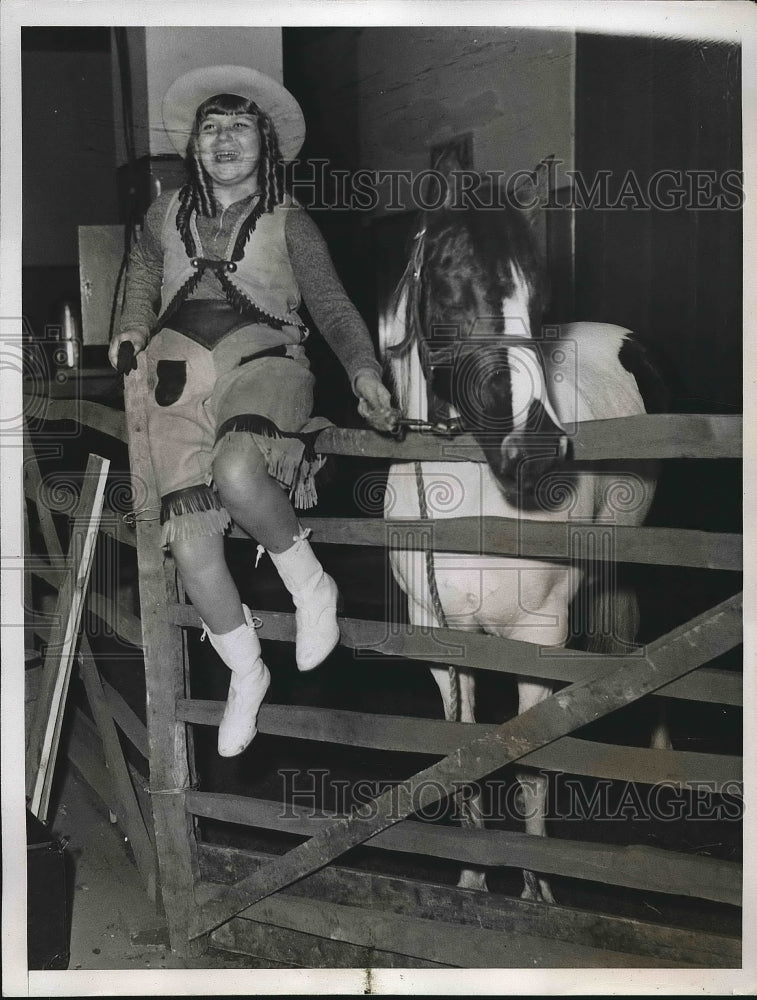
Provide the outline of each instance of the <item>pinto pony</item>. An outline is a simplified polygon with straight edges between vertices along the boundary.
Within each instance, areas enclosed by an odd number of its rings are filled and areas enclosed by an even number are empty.
[[[618,462],[571,466],[570,433],[580,421],[622,417],[664,408],[664,388],[640,345],[627,329],[600,323],[574,323],[541,331],[546,291],[545,271],[533,232],[533,215],[507,203],[495,208],[451,204],[450,196],[442,207],[423,213],[409,263],[381,329],[381,351],[390,373],[397,404],[408,424],[446,425],[474,436],[487,461],[428,461],[392,464],[388,476],[385,507],[386,518],[498,517],[637,526],[644,521],[655,493],[654,463]],[[571,604],[579,592],[593,596],[584,609],[592,622],[591,650],[628,652],[638,629],[638,605],[633,590],[619,587],[600,564],[563,562],[518,557],[397,550],[390,552],[392,571],[407,597],[411,625],[476,631],[551,647],[563,647],[571,636]],[[471,670],[432,666],[448,719],[474,722],[475,682]],[[527,833],[545,836],[546,777],[523,771],[519,776]],[[551,695],[552,688],[542,680],[518,677],[519,714]],[[547,880],[526,871],[523,898],[553,901]],[[485,874],[464,869],[459,885],[485,889]],[[470,823],[483,825],[474,800]],[[663,730],[655,742],[667,745]]]

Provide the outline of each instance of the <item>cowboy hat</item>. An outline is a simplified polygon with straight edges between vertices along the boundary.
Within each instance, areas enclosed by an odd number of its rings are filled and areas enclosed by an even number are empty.
[[[177,79],[169,88],[163,100],[162,109],[164,125],[170,140],[180,156],[185,157],[187,144],[198,106],[209,98],[222,93],[237,95],[253,101],[271,117],[278,139],[283,160],[292,160],[297,154],[305,138],[305,122],[300,106],[292,95],[280,84],[270,77],[252,68],[232,65],[215,65],[191,70]]]

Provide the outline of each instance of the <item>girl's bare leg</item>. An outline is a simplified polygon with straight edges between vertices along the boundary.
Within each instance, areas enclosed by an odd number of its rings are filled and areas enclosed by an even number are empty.
[[[263,455],[255,448],[250,448],[244,451],[231,450],[220,454],[213,465],[213,477],[223,503],[233,520],[271,553],[280,553],[290,548],[300,529],[294,510],[285,492],[268,473]]]
[[[296,610],[296,642],[295,655],[298,669],[305,671],[318,666],[333,649],[340,638],[336,612],[338,593],[336,583],[324,570],[301,531],[299,523],[288,497],[268,473],[263,456],[255,447],[244,450],[231,449],[220,453],[213,465],[213,476],[221,498],[231,517],[266,549],[284,584],[293,598]]]
[[[171,548],[183,585],[193,605],[212,633],[222,634],[232,631],[245,622],[240,596],[225,561],[223,535],[216,534],[172,541]]]

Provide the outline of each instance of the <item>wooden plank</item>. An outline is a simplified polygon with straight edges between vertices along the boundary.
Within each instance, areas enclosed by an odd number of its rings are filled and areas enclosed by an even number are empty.
[[[259,921],[313,934],[335,940],[438,962],[444,961],[458,968],[536,968],[609,967],[618,968],[645,967],[674,968],[682,965],[662,959],[653,960],[624,952],[594,949],[578,944],[540,938],[513,931],[507,933],[398,914],[376,908],[365,910],[351,905],[328,903],[318,900],[290,899],[277,895],[258,902],[245,911],[245,915]]]
[[[682,414],[646,414],[608,420],[584,422],[578,425],[575,434],[571,436],[575,460],[632,459],[640,458],[737,459],[742,456],[742,418],[736,415]]]
[[[135,530],[123,521],[123,513],[117,512],[107,506],[104,509],[104,515],[100,529],[102,533],[107,535],[120,543],[128,546],[132,548],[136,548],[136,541]]]
[[[714,703],[739,707],[743,706],[743,678],[742,673],[714,668],[702,667],[691,674],[659,690],[655,696]]]
[[[441,719],[426,719],[327,709],[311,706],[263,704],[258,721],[259,732],[278,736],[396,752],[406,752],[445,756],[471,738],[489,735],[498,728],[493,724],[447,722]],[[564,736],[549,746],[522,757],[522,763],[535,769],[654,785],[662,784],[679,786],[708,784],[712,792],[739,793],[743,777],[742,758],[734,756],[622,746]],[[194,724],[219,726],[224,708],[223,702],[178,700],[176,717]]]
[[[592,461],[611,459],[694,458],[710,459],[740,458],[742,454],[742,418],[735,415],[683,414],[647,414],[609,420],[589,421],[576,425],[570,436],[575,460]],[[403,442],[371,431],[346,428],[327,428],[317,437],[317,450],[322,453],[390,459],[395,461],[432,460],[485,461],[481,448],[471,435],[460,435],[450,440],[427,432],[409,432]],[[123,412],[86,400],[66,400],[45,398],[45,421],[72,421],[125,442],[127,438]],[[33,405],[36,398],[32,395],[25,399],[26,405]]]
[[[547,521],[494,517],[471,517],[445,518],[429,521],[406,519],[302,517],[302,524],[312,529],[314,541],[325,544],[343,544],[417,550],[428,544],[429,533],[434,552],[482,554],[553,559],[570,562],[572,544],[579,551],[593,551],[586,546],[586,540],[596,537],[597,526],[587,522]],[[612,525],[613,545],[607,552],[597,549],[596,558],[636,564],[663,565],[738,571],[743,568],[742,535],[683,529]]]
[[[421,629],[410,625],[346,618],[340,618],[341,634],[339,645],[364,652],[371,650],[407,661],[439,662],[531,678],[570,683],[590,678],[608,666],[625,667],[633,674],[643,654],[643,646],[624,657],[545,647],[522,641],[451,629]],[[654,694],[664,696],[742,706],[742,677],[740,673],[700,667],[696,672],[662,687]],[[293,642],[295,635],[294,614],[257,609],[253,612],[264,622],[259,630],[262,639]],[[201,628],[200,617],[191,605],[175,604],[166,610],[169,621],[183,627]],[[731,649],[741,644],[741,630],[732,634]]]
[[[101,679],[102,689],[114,721],[130,741],[145,759],[149,761],[149,750],[146,726],[116,690],[109,684]]]
[[[87,609],[108,626],[112,632],[132,645],[141,648],[143,639],[141,620],[132,613],[130,609],[123,600],[111,598],[92,590],[89,595]]]
[[[65,704],[91,570],[107,475],[110,463],[99,456],[90,454],[76,516],[72,525],[68,556],[68,568],[59,591],[56,612],[59,622],[53,626],[46,656],[41,691],[38,699],[28,747],[26,776],[30,811],[43,821],[46,817]]]
[[[102,704],[102,695],[98,692],[99,678],[87,636],[83,634],[80,641],[84,677],[89,702],[104,734],[107,771],[87,754],[86,750],[77,744],[74,750],[80,767],[96,786],[99,794],[103,797],[105,785],[111,784],[106,801],[110,810],[121,817],[122,828],[131,841],[137,865],[150,898],[155,899],[155,857],[150,838],[150,832],[136,797],[136,789],[131,780],[129,768],[121,753],[120,745],[110,722],[108,709]],[[25,489],[37,505],[45,543],[51,558],[63,565],[62,550],[48,509],[40,500],[41,476],[27,429],[25,439],[28,452],[25,465],[27,470]],[[37,567],[36,574],[57,590],[62,570]],[[129,620],[136,643],[141,642],[141,630],[137,619],[137,630]],[[46,626],[44,639],[49,642],[51,629]],[[84,716],[79,712],[79,731]],[[103,511],[108,510],[103,502]],[[107,600],[100,595],[101,602]]]
[[[723,646],[739,627],[742,595],[723,602],[650,645],[632,677],[622,668],[568,687],[500,727],[495,732],[471,742],[371,801],[366,807],[355,809],[347,819],[334,820],[325,830],[207,903],[197,912],[190,928],[193,936],[206,933],[243,909],[331,862],[351,847],[362,843],[416,811],[439,801],[464,783],[473,782],[574,730],[634,701],[720,654]]]
[[[96,726],[82,710],[75,708],[73,715],[73,721],[67,749],[67,756],[110,812],[119,817],[119,823],[128,837],[128,832],[119,816],[116,800],[106,766],[102,738]],[[135,796],[150,842],[154,842],[149,796],[149,791],[145,777],[127,761],[127,767]]]
[[[125,416],[123,412],[102,404],[80,398],[72,399],[56,399],[44,397],[44,422],[69,421],[116,439],[127,444],[127,436]],[[39,397],[32,394],[25,394],[24,399],[25,408],[30,407],[29,412],[34,412],[35,403],[39,403]]]
[[[189,924],[194,908],[193,887],[199,873],[192,816],[186,812],[184,797],[190,782],[187,755],[186,725],[174,718],[175,700],[186,695],[186,682],[181,631],[166,621],[165,609],[178,599],[171,565],[166,567],[160,541],[160,526],[156,520],[139,520],[136,526],[137,548],[147,700],[147,724],[151,778],[150,783],[161,895],[168,925],[172,949],[183,956],[205,950],[206,940],[190,941]],[[131,472],[146,492],[145,506],[157,506],[158,498],[147,438],[147,366],[144,354],[139,354],[137,370],[125,377],[125,399]]]
[[[66,748],[68,761],[73,765],[100,800],[113,814],[118,815],[118,805],[102,752],[102,743],[95,727],[81,710],[75,708],[73,724]]]
[[[281,898],[292,896],[371,908],[376,907],[395,912],[504,931],[516,931],[541,937],[636,953],[671,961],[710,966],[737,967],[741,961],[740,939],[709,931],[705,933],[644,921],[575,909],[559,904],[546,906],[496,893],[485,893],[342,867],[335,865],[304,878],[281,893]],[[198,846],[203,881],[229,884],[240,880],[274,860],[272,855],[203,843]]]
[[[580,461],[615,459],[672,458],[700,458],[707,459],[740,458],[742,454],[742,418],[734,415],[680,414],[645,414],[608,420],[583,422],[572,428],[570,436],[574,457]],[[428,431],[408,433],[403,442],[367,430],[327,428],[318,435],[315,449],[321,453],[390,459],[395,461],[446,460],[486,461],[479,446],[471,435],[459,435],[452,439],[440,437]]]
[[[742,865],[701,856],[687,855],[640,845],[620,846],[598,842],[569,841],[531,836],[520,832],[454,827],[407,820],[372,837],[364,846],[459,861],[467,865],[490,867],[513,867],[641,890],[708,900],[741,906]],[[188,795],[187,806],[194,814],[223,821],[311,837],[332,821],[337,814],[325,810],[318,813],[283,803],[229,794],[192,792]]]
[[[212,933],[211,940],[213,945],[224,950],[248,955],[276,966],[316,969],[355,968],[369,969],[380,968],[452,968],[440,962],[433,962],[381,950],[375,947],[354,945],[321,937],[307,932],[235,917]]]

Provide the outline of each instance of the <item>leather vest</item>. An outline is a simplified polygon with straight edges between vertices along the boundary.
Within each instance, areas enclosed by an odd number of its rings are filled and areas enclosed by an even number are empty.
[[[249,215],[243,215],[232,230],[223,259],[228,262],[223,271],[229,284],[267,315],[288,325],[300,326],[301,322],[297,312],[300,302],[300,294],[293,272],[286,244],[285,231],[287,212],[292,205],[292,199],[288,194],[283,204],[276,206],[273,212],[261,215],[245,246],[242,258],[238,262],[230,263],[231,254],[239,232]],[[186,283],[198,270],[198,264],[207,256],[198,233],[194,213],[190,221],[190,228],[196,247],[196,257],[190,259],[176,226],[179,204],[177,191],[170,204],[163,227],[164,270],[161,291],[161,316]]]

